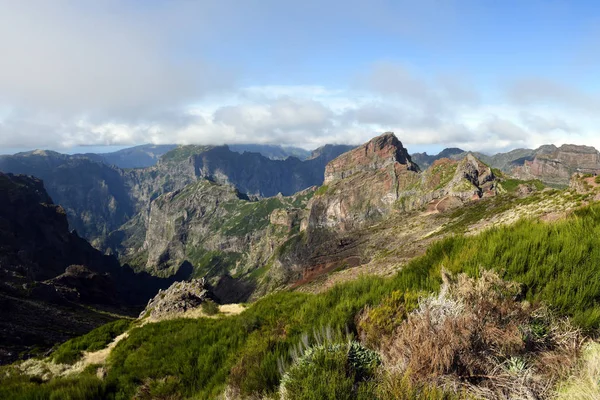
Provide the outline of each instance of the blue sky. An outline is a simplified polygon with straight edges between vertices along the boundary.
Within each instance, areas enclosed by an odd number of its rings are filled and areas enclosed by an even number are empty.
[[[597,76],[600,65],[600,6],[594,1],[388,1],[380,0],[312,1],[138,1],[0,0],[0,123],[0,150],[47,148],[69,151],[78,146],[125,146],[146,143],[241,143],[248,142],[299,145],[310,149],[329,142],[358,144],[383,131],[393,130],[410,150],[435,152],[449,146],[492,152],[551,143],[589,144],[600,148],[600,84]]]

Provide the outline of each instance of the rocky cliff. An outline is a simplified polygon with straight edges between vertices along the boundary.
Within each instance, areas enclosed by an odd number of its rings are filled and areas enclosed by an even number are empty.
[[[215,293],[224,301],[246,300],[256,288],[257,278],[265,274],[274,252],[294,233],[299,231],[299,225],[308,201],[314,193],[314,188],[303,191],[289,197],[280,196],[252,201],[232,186],[219,184],[208,180],[202,179],[179,190],[163,194],[152,201],[148,211],[139,213],[130,222],[111,234],[106,242],[108,251],[114,253],[140,271],[145,271],[158,276],[171,276],[186,267],[193,269],[194,276],[205,276],[215,288]],[[273,277],[273,286],[277,279]]]
[[[388,214],[393,210],[410,211],[424,206],[432,201],[446,197],[453,197],[462,201],[466,201],[494,194],[495,188],[494,182],[495,176],[489,167],[469,153],[461,160],[440,159],[424,172],[420,171],[398,139],[391,133],[387,133],[337,158],[328,164],[325,170],[324,186],[320,188],[310,205],[311,208],[306,226],[314,228],[330,228],[341,231],[347,231],[371,223]]]
[[[93,241],[109,233],[124,223],[135,213],[134,204],[121,170],[81,156],[70,156],[48,151],[35,151],[26,153],[20,153],[13,156],[0,156],[0,171],[35,176],[43,180],[46,188],[51,197],[62,206],[68,218],[69,226],[77,231],[79,235]]]
[[[550,151],[538,154],[531,160],[526,160],[522,166],[515,167],[511,173],[521,179],[538,179],[547,184],[564,186],[568,185],[572,175],[577,172],[595,174],[600,173],[600,154],[595,148],[587,146],[567,145],[563,145],[558,148],[554,147],[553,151]]]
[[[371,257],[369,248],[385,246],[377,243],[380,230],[397,232],[392,237],[410,237],[410,231],[420,232],[420,227],[387,226],[389,221],[402,224],[402,219],[413,220],[423,214],[422,226],[427,226],[431,214],[442,213],[449,209],[496,194],[497,179],[490,167],[469,153],[460,160],[442,159],[436,161],[426,171],[420,171],[398,139],[391,133],[386,133],[331,161],[326,168],[324,183],[309,202],[301,223],[301,231],[289,239],[277,252],[270,271],[279,274],[288,282],[304,282],[337,269],[369,264]]]
[[[121,267],[116,259],[102,254],[74,232],[69,232],[66,214],[62,207],[54,204],[38,178],[0,174],[0,362],[13,359],[22,351],[34,346],[45,348],[76,334],[82,334],[111,318],[80,305],[87,304],[118,309],[143,305],[159,288],[168,286],[171,282],[152,277],[147,274],[135,274],[129,267]]]
[[[148,212],[151,201],[165,193],[181,190],[187,185],[203,179],[234,186],[243,193],[261,197],[270,197],[278,194],[291,195],[312,186],[322,184],[325,164],[351,147],[329,145],[316,150],[308,160],[302,161],[294,157],[289,157],[284,160],[272,160],[258,153],[246,152],[242,154],[232,151],[226,146],[155,146],[147,145],[104,155],[66,155],[50,151],[36,151],[7,156],[0,156],[0,171],[11,173],[32,175],[42,179],[51,197],[64,208],[71,228],[98,247],[102,247],[104,238],[111,232],[126,224],[136,213],[143,211]],[[124,170],[109,164],[126,165],[129,156],[134,163],[154,161],[160,154],[160,161],[149,167]]]

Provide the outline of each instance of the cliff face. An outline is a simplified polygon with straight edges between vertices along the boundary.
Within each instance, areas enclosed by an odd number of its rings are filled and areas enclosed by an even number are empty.
[[[48,151],[35,151],[27,153],[22,153],[12,156],[0,156],[0,171],[18,174],[32,175],[43,180],[45,188],[53,199],[62,206],[67,216],[71,229],[75,229],[81,236],[93,241],[107,234],[127,221],[136,212],[121,170],[80,156],[70,156]]]
[[[86,332],[110,319],[90,309],[82,307],[81,304],[92,304],[119,310],[123,307],[141,306],[161,288],[168,286],[172,281],[163,280],[144,274],[135,274],[130,268],[120,266],[116,258],[104,255],[75,233],[69,232],[66,213],[62,207],[54,204],[38,178],[0,174],[0,363],[13,360],[21,352],[35,345],[45,348],[50,347],[55,343]]]
[[[600,154],[595,148],[587,146],[568,145],[564,145],[551,152],[546,152],[535,156],[533,160],[524,162],[524,165],[513,169],[512,174],[522,179],[538,179],[545,183],[564,186],[569,184],[572,175],[577,172],[595,174],[600,172]]]
[[[258,279],[268,268],[269,261],[277,248],[283,244],[292,234],[297,233],[307,203],[315,189],[308,189],[290,197],[279,196],[258,200],[251,200],[230,185],[223,185],[203,179],[175,191],[164,194],[152,201],[148,213],[140,213],[118,231],[113,232],[107,241],[110,251],[119,255],[121,259],[130,263],[138,270],[165,277],[178,273],[184,267],[192,269],[194,276],[205,276],[214,287],[219,298],[224,301],[245,301],[256,288]],[[271,283],[275,285],[275,277]]]
[[[461,160],[440,159],[424,172],[420,171],[400,142],[393,134],[387,133],[331,161],[326,167],[324,184],[310,204],[310,215],[305,227],[311,228],[325,228],[343,231],[351,230],[373,222],[393,211],[410,211],[424,206],[433,201],[446,197],[453,197],[461,201],[467,201],[495,194],[495,177],[490,168],[469,153]]]
[[[324,183],[311,203],[308,226],[322,228],[333,228],[343,230],[353,229],[382,216],[389,212],[403,190],[418,179],[418,168],[411,160],[406,150],[393,134],[386,133],[333,160],[326,166]]]
[[[429,215],[460,206],[467,202],[474,201],[496,194],[496,178],[489,167],[470,153],[460,160],[442,159],[436,161],[426,170],[421,173],[398,139],[392,133],[387,133],[331,161],[326,168],[325,184],[316,191],[314,196],[308,203],[306,215],[302,220],[300,233],[287,241],[285,247],[279,251],[271,271],[277,271],[289,282],[303,282],[336,269],[368,264],[371,259],[370,247],[381,248],[382,244],[377,242],[379,235],[386,236],[390,229],[397,233],[391,237],[410,237],[412,229],[419,233],[419,227],[403,227],[401,221],[405,218],[412,221],[421,218],[424,226],[431,222]],[[400,226],[389,226],[389,221],[396,221]],[[411,241],[420,239],[411,237]]]

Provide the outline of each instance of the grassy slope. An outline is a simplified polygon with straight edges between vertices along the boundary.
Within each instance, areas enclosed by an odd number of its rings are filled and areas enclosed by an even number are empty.
[[[322,294],[313,295],[290,292],[280,292],[259,300],[240,315],[223,319],[176,320],[147,325],[133,330],[129,338],[118,345],[111,355],[109,374],[105,381],[95,384],[85,374],[70,387],[90,391],[90,396],[100,390],[105,398],[130,398],[136,391],[136,387],[145,382],[159,392],[164,391],[202,398],[212,398],[222,392],[228,379],[246,393],[257,392],[274,393],[280,377],[277,366],[278,360],[288,359],[290,348],[301,340],[301,335],[327,325],[339,330],[355,331],[355,316],[366,305],[378,304],[395,289],[402,292],[435,291],[439,288],[439,271],[442,265],[453,272],[463,271],[476,276],[482,268],[493,268],[502,272],[504,278],[524,283],[527,299],[545,301],[562,314],[572,316],[575,323],[586,330],[600,327],[600,268],[600,205],[595,205],[579,211],[567,220],[551,224],[524,220],[512,226],[497,228],[473,237],[455,236],[433,245],[424,256],[413,261],[393,278],[364,277],[358,280],[337,286]],[[27,398],[35,392],[49,391],[52,386],[61,386],[60,380],[41,385],[34,382],[5,378],[0,387],[0,397]]]

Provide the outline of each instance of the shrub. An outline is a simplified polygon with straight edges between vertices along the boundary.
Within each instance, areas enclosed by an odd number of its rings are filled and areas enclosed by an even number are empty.
[[[596,184],[600,184],[600,176],[596,176],[594,180]]]
[[[215,315],[219,313],[219,306],[214,301],[210,300],[206,300],[201,303],[201,308],[202,310],[205,314],[210,316]]]
[[[374,395],[374,385],[373,380],[375,369],[380,362],[377,353],[365,348],[357,342],[326,344],[313,347],[307,350],[303,356],[296,361],[283,377],[281,383],[281,398],[286,399],[312,400],[323,399],[372,399]]]
[[[387,369],[403,371],[419,388],[431,383],[451,382],[478,397],[491,398],[523,398],[532,394],[538,398],[547,396],[548,389],[565,369],[574,362],[578,349],[579,333],[566,325],[555,324],[547,329],[540,327],[540,319],[551,322],[552,318],[543,308],[516,300],[521,292],[519,284],[503,281],[496,274],[484,271],[480,279],[473,279],[461,274],[457,279],[446,277],[444,286],[439,295],[426,297],[393,334],[382,338],[382,351]]]

